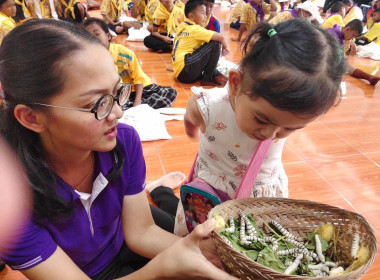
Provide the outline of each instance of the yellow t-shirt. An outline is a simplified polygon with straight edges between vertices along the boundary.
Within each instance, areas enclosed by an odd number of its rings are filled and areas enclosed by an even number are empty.
[[[103,0],[102,3],[100,11],[101,14],[105,14],[109,16],[113,21],[117,21],[120,17],[121,16],[121,12],[125,10],[124,4],[124,0]]]
[[[184,59],[186,54],[191,54],[205,43],[208,43],[211,39],[215,32],[206,29],[187,18],[179,25],[176,31],[176,35],[173,44],[173,50],[172,59],[174,76],[177,77],[185,66],[185,62]]]
[[[326,18],[325,22],[320,26],[324,29],[334,28],[332,27],[336,24],[338,24],[340,26],[344,26],[343,19],[341,15],[339,14],[338,14],[330,16],[327,20]]]
[[[258,22],[260,22],[260,19],[258,15],[256,15],[256,10],[248,3],[247,2],[243,8],[243,9],[240,20],[240,23],[245,23],[246,25],[247,32],[250,32],[255,24]],[[264,3],[262,3],[262,5],[263,11],[265,15],[269,14],[270,8],[271,8],[270,4]]]
[[[76,4],[81,2],[78,0],[57,0],[57,13],[59,18],[71,18],[75,19],[74,6]]]
[[[380,45],[380,23],[374,23],[367,33],[363,35],[368,39],[368,40],[372,42],[373,40],[379,47]]]
[[[235,22],[240,19],[243,9],[246,3],[242,0],[240,0],[236,5],[234,9],[233,10],[230,20],[230,23]]]
[[[172,35],[181,22],[183,22],[184,18],[184,11],[176,6],[174,5],[171,12],[168,11],[162,3],[160,3],[158,7],[156,9],[153,15],[153,24],[157,26],[158,26],[158,32],[162,34],[165,34]]]
[[[362,11],[359,7],[355,6],[353,6],[345,16],[343,20],[344,26],[352,20],[356,19],[363,20],[363,15]]]
[[[182,9],[183,11],[185,7],[185,5],[181,0],[177,0],[176,2],[176,6]]]
[[[129,83],[132,85],[143,84],[143,87],[152,84],[150,78],[143,72],[135,54],[133,51],[122,45],[110,42],[109,51],[113,58],[118,71],[119,75],[124,83]]]
[[[50,6],[49,0],[41,0],[40,3],[41,14],[42,18],[52,18]]]
[[[2,12],[0,12],[0,44],[1,44],[4,37],[15,27],[16,27],[16,22],[10,17],[6,15]]]
[[[159,0],[149,0],[144,6],[144,15],[143,20],[144,20],[150,23],[149,24],[153,23],[153,15],[155,11],[160,3]],[[144,2],[145,3],[144,1],[140,0],[140,2]]]
[[[295,18],[291,12],[289,11],[285,11],[276,15],[276,16],[269,20],[269,24],[270,23],[274,25],[278,24],[278,23],[286,20],[293,19]]]

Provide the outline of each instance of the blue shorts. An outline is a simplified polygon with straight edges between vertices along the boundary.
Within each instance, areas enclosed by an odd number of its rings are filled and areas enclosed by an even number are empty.
[[[117,25],[108,24],[108,28],[112,31],[116,33],[117,33],[116,30]]]

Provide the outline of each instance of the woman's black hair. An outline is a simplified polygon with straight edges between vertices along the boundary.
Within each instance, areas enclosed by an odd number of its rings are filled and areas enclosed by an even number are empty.
[[[294,19],[281,22],[275,26],[265,23],[257,24],[244,42],[243,51],[245,55],[240,64],[240,69],[243,74],[243,81],[250,81],[245,83],[249,88],[243,89],[254,98],[261,97],[265,99],[274,107],[281,110],[289,111],[295,114],[309,114],[317,116],[323,114],[339,100],[340,94],[340,83],[345,70],[345,60],[341,49],[335,38],[325,31],[303,19]]]
[[[77,52],[83,50],[87,44],[98,44],[103,46],[99,40],[86,31],[69,22],[46,19],[40,20],[30,20],[15,28],[4,38],[0,50],[0,79],[3,90],[3,103],[0,109],[0,132],[15,151],[25,168],[33,192],[34,204],[34,212],[39,221],[54,220],[58,217],[68,217],[73,211],[73,205],[72,201],[68,203],[58,194],[57,183],[57,176],[50,168],[45,160],[45,154],[38,134],[22,126],[13,115],[16,104],[30,104],[36,102],[44,103],[50,97],[60,92],[64,87],[70,66],[62,62]],[[109,181],[119,177],[124,161],[124,153],[119,143],[112,151],[113,167],[108,175]]]
[[[93,17],[89,17],[91,18],[87,18],[82,24],[85,28],[86,27],[93,23],[97,24],[105,33],[109,33],[109,29],[106,23],[102,19]]]

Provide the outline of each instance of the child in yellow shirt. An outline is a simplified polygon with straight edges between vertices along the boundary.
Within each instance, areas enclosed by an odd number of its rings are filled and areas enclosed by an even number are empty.
[[[16,23],[25,21],[26,19],[33,18],[37,18],[37,16],[34,10],[34,2],[31,0],[15,0],[16,8],[16,15],[12,18],[14,19]]]
[[[177,97],[177,93],[175,89],[171,87],[160,86],[151,82],[150,78],[143,72],[135,54],[133,51],[122,45],[110,42],[111,38],[107,25],[103,20],[96,18],[88,18],[83,24],[86,30],[98,38],[107,48],[111,54],[123,83],[130,83],[134,88],[128,102],[122,109],[126,109],[141,104],[146,104],[155,109],[159,108],[170,107]]]
[[[216,32],[210,30],[206,30],[203,26],[206,18],[206,4],[204,0],[189,0],[185,6],[185,21],[180,24],[177,29],[174,44],[172,59],[174,76],[182,83],[192,83],[201,79],[201,85],[208,86],[224,86],[227,81],[227,77],[221,74],[216,68],[220,54],[220,45],[222,45],[222,55],[227,55],[230,51],[224,36]]]
[[[59,19],[62,19],[78,23],[82,22],[86,16],[86,9],[84,5],[78,0],[56,0],[57,4],[56,9]]]
[[[13,19],[13,18],[16,14],[16,6],[14,0],[0,0],[0,44],[1,44],[4,37],[15,27],[16,27],[16,23]]]
[[[239,33],[237,38],[230,38],[234,41],[240,41],[245,30],[247,30],[249,34],[255,24],[259,22],[263,22],[265,20],[265,16],[270,14],[272,12],[277,12],[277,6],[274,0],[269,0],[269,4],[262,1],[264,0],[251,0],[244,5],[240,18],[240,22]]]
[[[343,21],[344,25],[348,24],[351,21],[355,19],[363,20],[363,13],[361,9],[351,0],[343,0],[342,3],[344,4],[345,8],[345,17],[344,15]]]
[[[122,14],[122,12],[126,12],[128,9],[125,0],[103,0],[102,3],[100,13],[106,23],[108,24],[108,28],[117,34],[128,33],[129,28],[133,27],[137,29],[141,28],[141,23],[128,21],[120,22],[119,19]]]
[[[158,6],[160,2],[159,0],[132,0],[134,4],[131,9],[131,16],[135,18],[140,18],[141,23],[142,22],[148,22],[148,25],[147,30],[151,32],[152,32],[153,28],[153,15]]]
[[[144,45],[148,48],[160,53],[171,52],[173,44],[172,40],[174,36],[175,31],[178,26],[184,19],[184,14],[183,10],[175,5],[173,0],[161,0],[161,2],[155,11],[153,15],[153,27],[152,34],[144,38]]]
[[[357,39],[357,44],[363,45],[367,44],[371,42],[375,42],[376,44],[380,46],[380,8],[376,8],[372,14],[372,21],[373,23],[370,29],[362,36],[358,38]]]
[[[344,26],[343,19],[343,18],[345,15],[345,8],[343,3],[342,2],[338,2],[334,4],[333,4],[330,9],[331,14],[330,15],[321,26],[324,29],[334,28],[332,27],[336,24],[338,24],[340,26]]]

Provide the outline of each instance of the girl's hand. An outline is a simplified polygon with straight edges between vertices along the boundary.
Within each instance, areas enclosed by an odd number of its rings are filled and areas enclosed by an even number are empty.
[[[164,251],[151,261],[148,265],[151,265],[159,267],[163,274],[163,278],[180,279],[200,279],[223,280],[236,280],[238,279],[219,269],[208,260],[205,257],[202,253],[200,248],[200,244],[203,239],[208,236],[215,226],[215,220],[211,219],[202,224],[197,226],[192,233],[176,242],[170,247]],[[202,247],[204,253],[209,256],[215,256],[215,251],[208,245]]]

